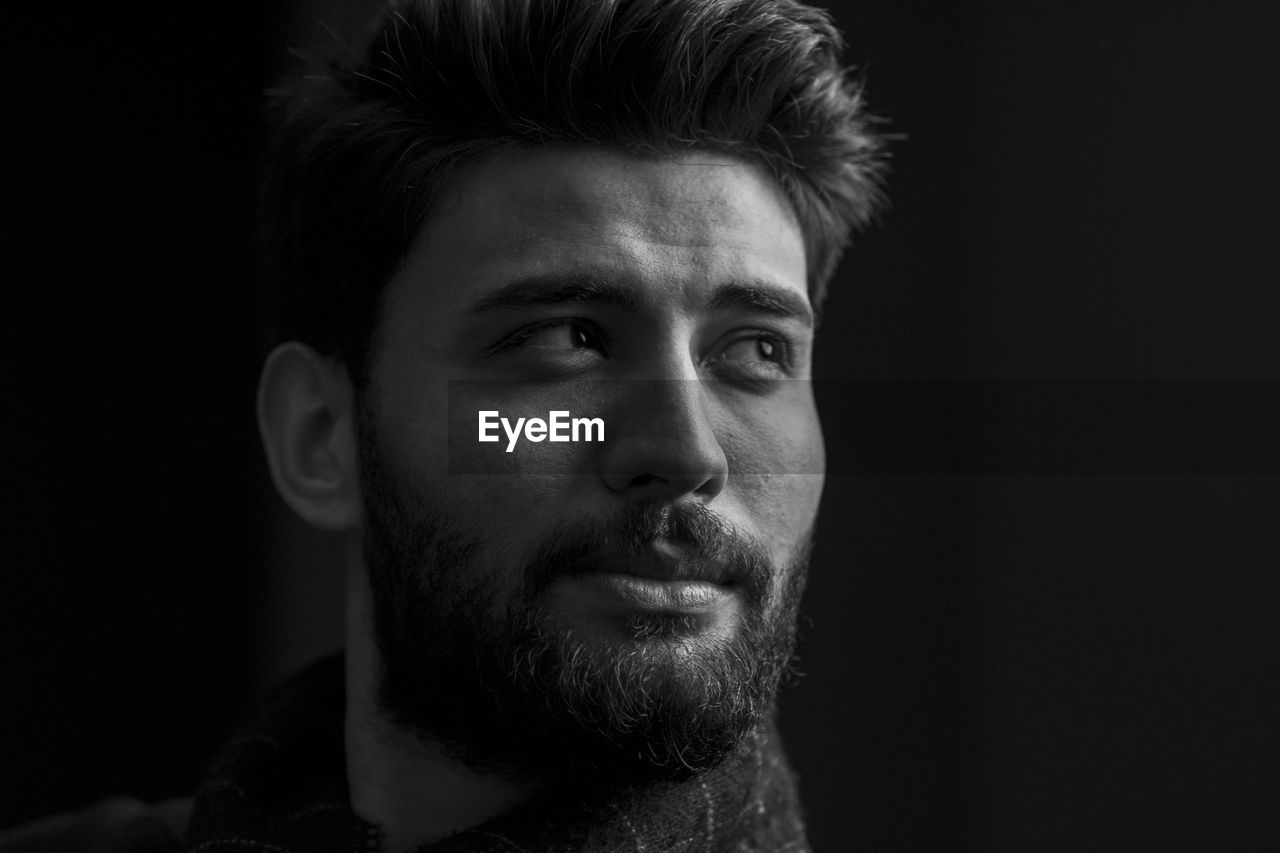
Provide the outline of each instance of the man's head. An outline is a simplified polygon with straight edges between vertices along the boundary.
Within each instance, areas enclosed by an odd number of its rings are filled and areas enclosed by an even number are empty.
[[[360,59],[317,74],[313,68],[277,94],[269,109],[275,130],[264,161],[261,226],[265,266],[276,301],[273,319],[278,340],[301,340],[342,361],[359,384],[365,377],[382,291],[438,202],[439,189],[452,174],[494,149],[525,149],[553,145],[600,146],[666,156],[694,149],[734,154],[759,165],[777,183],[802,228],[811,298],[817,306],[853,227],[865,224],[878,206],[883,144],[862,104],[861,87],[840,64],[841,37],[823,12],[790,0],[416,0],[395,4]]]
[[[287,100],[267,167],[264,204],[269,269],[280,288],[284,340],[264,368],[259,411],[273,472],[284,498],[310,522],[351,532],[371,594],[383,711],[396,723],[442,744],[468,764],[517,768],[530,763],[643,766],[665,774],[722,760],[765,715],[788,658],[822,481],[822,440],[809,383],[815,306],[852,226],[865,220],[874,205],[879,145],[837,60],[838,39],[825,16],[795,3],[748,0],[443,2],[399,6],[367,51],[367,61]],[[516,443],[509,452],[474,440],[476,413],[494,410],[510,420],[567,410],[604,421],[603,443]]]

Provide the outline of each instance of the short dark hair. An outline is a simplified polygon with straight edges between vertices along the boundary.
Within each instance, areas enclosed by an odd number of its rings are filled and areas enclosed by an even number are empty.
[[[499,147],[591,144],[662,156],[692,148],[728,152],[764,165],[793,206],[805,241],[811,297],[817,304],[853,229],[868,222],[880,202],[885,145],[864,107],[861,80],[841,64],[842,38],[826,13],[793,0],[412,0],[391,6],[360,61],[306,74],[273,91],[268,107],[269,131],[260,187],[262,269],[272,298],[272,338],[301,340],[345,364],[359,388],[365,384],[382,290],[405,258],[442,182],[463,164]]]

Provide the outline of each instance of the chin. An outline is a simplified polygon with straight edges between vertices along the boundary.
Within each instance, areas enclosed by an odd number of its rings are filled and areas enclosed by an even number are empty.
[[[518,704],[538,706],[533,742],[566,765],[596,771],[618,770],[664,778],[678,778],[713,767],[738,749],[744,739],[766,719],[789,658],[790,644],[763,643],[761,635],[732,615],[708,622],[706,615],[637,613],[603,631],[598,626],[566,625],[561,616],[542,611],[535,653],[530,645],[515,659],[519,670],[510,672],[510,683],[526,685],[527,691]]]

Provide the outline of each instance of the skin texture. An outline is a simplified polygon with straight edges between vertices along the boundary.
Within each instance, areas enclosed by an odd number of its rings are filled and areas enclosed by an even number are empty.
[[[467,172],[428,223],[405,266],[389,285],[370,390],[381,450],[406,484],[447,484],[447,494],[474,518],[489,519],[492,552],[528,556],[531,543],[559,520],[598,514],[602,506],[634,500],[695,501],[711,507],[738,529],[768,544],[774,563],[785,564],[815,517],[822,479],[784,473],[822,471],[821,433],[809,386],[801,381],[758,392],[732,382],[754,360],[752,331],[783,334],[792,341],[791,366],[778,379],[808,379],[813,337],[812,324],[739,309],[708,311],[708,295],[720,283],[761,279],[807,303],[803,242],[785,200],[759,169],[725,155],[690,151],[679,160],[651,160],[602,150],[556,149],[507,153]],[[535,474],[513,483],[512,477],[449,474],[448,447],[455,469],[489,469],[504,446],[448,439],[450,380],[488,380],[470,401],[453,401],[453,411],[464,417],[454,436],[474,437],[477,409],[495,409],[510,417],[562,409],[604,418],[609,440],[601,445],[520,442],[504,462],[513,476],[530,467]],[[486,295],[523,276],[585,272],[621,283],[644,303],[638,311],[578,303],[474,314],[470,309]],[[487,349],[523,328],[559,318],[584,318],[599,327],[611,345],[609,355],[573,345],[569,326],[547,328],[512,349],[491,355]],[[611,380],[655,380],[626,395],[624,383]],[[508,598],[520,579],[497,578]],[[609,380],[585,388],[582,380]]]
[[[592,147],[503,151],[465,169],[444,190],[402,267],[386,288],[368,388],[354,394],[342,370],[295,343],[276,350],[265,368],[258,407],[273,473],[285,500],[315,525],[348,531],[348,766],[355,809],[385,829],[388,850],[428,841],[494,816],[564,783],[554,768],[512,767],[492,773],[391,714],[378,689],[382,662],[368,565],[370,533],[370,509],[388,505],[387,497],[360,493],[381,482],[413,525],[448,526],[468,546],[463,559],[442,560],[439,545],[392,552],[390,561],[412,562],[400,597],[417,595],[444,615],[466,602],[478,622],[500,626],[524,605],[536,605],[538,625],[602,660],[635,658],[676,699],[696,693],[704,671],[753,625],[783,624],[789,630],[822,486],[822,437],[809,382],[813,324],[802,236],[783,195],[759,167],[720,153],[692,151],[659,159]],[[565,525],[605,521],[639,505],[701,513],[758,556],[758,584],[738,576],[686,587],[634,577],[688,559],[705,574],[720,568],[680,541],[649,540],[641,551],[606,567],[544,567],[535,584],[527,569]],[[476,411],[495,410],[512,420],[564,410],[605,420],[606,442],[486,444],[476,441]]]

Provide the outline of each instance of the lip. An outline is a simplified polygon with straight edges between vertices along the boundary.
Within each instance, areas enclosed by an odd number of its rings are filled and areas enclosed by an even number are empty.
[[[639,553],[602,553],[582,560],[569,567],[569,574],[590,575],[633,576],[642,580],[676,583],[705,584],[722,586],[731,583],[728,567],[724,562],[693,553],[684,547],[664,542],[648,543]]]
[[[628,574],[598,572],[583,577],[584,585],[611,600],[622,602],[626,608],[657,612],[697,614],[715,612],[733,593],[725,586],[701,580],[660,580]]]

